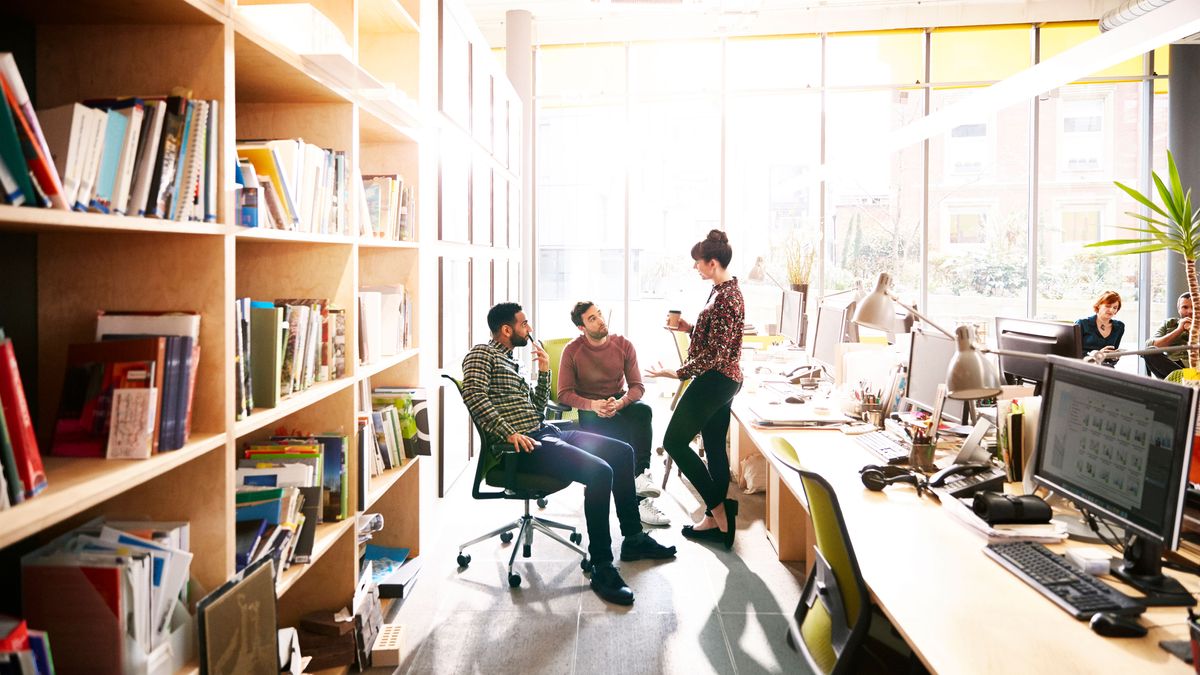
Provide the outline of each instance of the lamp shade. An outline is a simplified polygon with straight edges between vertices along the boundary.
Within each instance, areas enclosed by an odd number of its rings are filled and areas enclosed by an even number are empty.
[[[974,345],[973,329],[967,326],[958,326],[955,332],[957,350],[949,364],[946,380],[948,397],[953,399],[968,400],[987,398],[999,395],[1001,391],[1001,384],[998,372],[981,351],[977,350]]]
[[[896,313],[894,303],[888,292],[891,277],[886,273],[880,273],[875,289],[870,293],[858,301],[852,320],[859,325],[886,332],[893,331]]]

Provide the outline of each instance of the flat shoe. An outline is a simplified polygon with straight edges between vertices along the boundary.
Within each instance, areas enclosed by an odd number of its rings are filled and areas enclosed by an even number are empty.
[[[724,543],[726,539],[726,534],[717,528],[713,528],[702,530],[697,530],[692,526],[684,526],[682,529],[682,535],[686,538],[699,541],[709,541],[717,543]]]
[[[738,511],[738,501],[731,499],[726,499],[724,503],[727,523],[727,531],[722,533],[723,537],[723,542],[727,550],[731,550],[733,546],[736,529],[736,518]]]

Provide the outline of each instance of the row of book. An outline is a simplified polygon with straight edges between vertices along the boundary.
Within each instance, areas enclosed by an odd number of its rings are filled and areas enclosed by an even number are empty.
[[[236,471],[237,570],[241,570],[268,554],[274,559],[277,571],[286,569],[291,563],[310,563],[316,527],[320,522],[341,520],[350,516],[347,464],[348,438],[337,434],[277,435],[265,442],[246,445]]]
[[[180,221],[216,221],[218,187],[216,176],[219,106],[218,101],[193,99],[189,90],[178,88],[164,96],[94,99],[35,111],[12,53],[0,53],[0,199],[9,204],[159,218]]]
[[[423,389],[403,387],[379,387],[370,390],[371,410],[357,416],[360,484],[358,510],[366,510],[369,491],[369,480],[385,471],[401,467],[407,461],[419,455],[431,455],[426,395]]]
[[[350,168],[344,151],[324,149],[300,139],[281,139],[256,141],[239,141],[237,148],[238,161],[234,178],[241,188],[239,205],[239,225],[325,234],[348,235],[351,231],[349,223]]]
[[[415,212],[415,193],[414,186],[406,182],[402,176],[398,174],[363,176],[362,184],[364,201],[359,202],[365,216],[360,218],[360,235],[390,241],[411,241],[416,240],[412,217]]]
[[[236,300],[235,345],[236,407],[238,420],[249,416],[255,408],[274,408],[282,398],[307,389],[315,383],[342,378],[346,372],[345,354],[346,312],[323,299],[278,299],[273,302],[255,301],[247,297]]]
[[[379,358],[396,355],[412,346],[412,305],[409,293],[403,285],[391,285],[362,287],[358,295],[359,305],[359,342],[360,362],[369,363]]]
[[[199,333],[201,316],[195,312],[101,312],[97,316],[95,342],[69,344],[63,385],[53,432],[50,453],[61,457],[103,457],[111,459],[145,459],[157,452],[181,449],[189,438],[195,386],[200,355]]]
[[[35,496],[44,490],[48,483],[24,391],[12,340],[6,337],[0,328],[0,466],[0,510],[4,510]]]
[[[55,675],[55,670],[48,632],[29,629],[26,621],[6,616],[0,616],[0,675]]]
[[[191,623],[187,608],[191,562],[189,524],[185,522],[106,522],[99,518],[22,557],[20,582],[23,617],[29,627],[48,632],[56,647],[54,661],[61,672],[149,672],[148,665],[166,657],[190,640]]]

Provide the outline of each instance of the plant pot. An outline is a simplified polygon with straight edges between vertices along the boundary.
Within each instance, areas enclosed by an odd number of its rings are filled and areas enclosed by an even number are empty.
[[[802,295],[802,313],[806,313],[809,287],[808,283],[800,284],[794,284],[790,284],[791,290],[800,292]]]

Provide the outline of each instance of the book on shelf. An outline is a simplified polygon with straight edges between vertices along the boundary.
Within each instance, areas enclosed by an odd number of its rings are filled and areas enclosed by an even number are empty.
[[[11,446],[13,459],[25,498],[31,498],[47,488],[47,479],[25,395],[12,341],[0,331],[0,409],[2,409]]]
[[[38,191],[51,207],[65,210],[70,207],[66,202],[58,172],[50,158],[50,153],[22,77],[11,52],[0,52],[0,89],[6,105],[10,109],[25,160],[25,168],[31,175]],[[23,167],[8,166],[8,171],[14,174]]]
[[[428,413],[428,399],[424,389],[418,388],[385,386],[371,389],[370,396],[373,406],[391,404],[398,412],[404,452],[406,458],[412,458],[421,455],[430,456],[432,449]]]
[[[405,181],[401,174],[388,174],[384,175],[362,175],[363,194],[367,210],[367,219],[370,225],[369,233],[372,237],[388,241],[412,241],[414,238],[409,214],[412,212],[415,193],[411,184]]]
[[[345,152],[321,148],[302,139],[270,139],[266,140],[242,140],[237,144],[238,162],[253,167],[253,174],[243,169],[244,186],[260,188],[262,198],[258,200],[258,213],[254,219],[261,226],[311,233],[348,235],[349,183]]]
[[[409,294],[402,283],[391,285],[367,286],[360,288],[361,293],[378,294],[379,312],[376,316],[374,295],[367,296],[367,312],[363,316],[363,332],[371,331],[367,337],[373,341],[371,348],[377,348],[379,356],[393,356],[408,348],[411,344],[411,304]]]
[[[15,206],[28,205],[37,206],[38,195],[35,190],[26,164],[24,152],[12,109],[0,90],[0,188],[2,192],[3,201]]]

